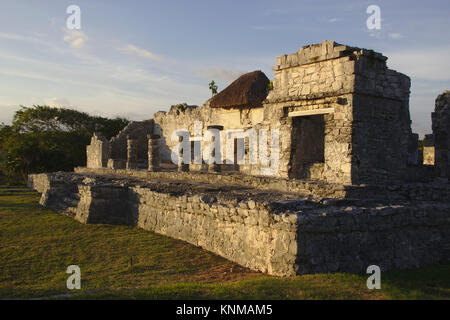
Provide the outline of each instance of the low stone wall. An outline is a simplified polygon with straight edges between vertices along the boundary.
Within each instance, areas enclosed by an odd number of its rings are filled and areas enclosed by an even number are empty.
[[[29,175],[29,186],[42,193],[41,204],[65,213],[84,223],[126,224],[136,226],[197,245],[251,269],[282,276],[320,272],[363,272],[368,265],[375,264],[380,266],[383,271],[395,268],[415,267],[450,259],[450,204],[442,202],[406,202],[388,203],[377,200],[321,199],[310,200],[301,199],[295,194],[244,187],[172,180],[154,180],[114,175],[100,175],[73,173],[52,173]]]

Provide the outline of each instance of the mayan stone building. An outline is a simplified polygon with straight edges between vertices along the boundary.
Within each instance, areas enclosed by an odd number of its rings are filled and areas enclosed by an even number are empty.
[[[110,141],[95,134],[87,150],[87,166],[75,168],[75,172],[29,175],[29,185],[42,193],[41,204],[62,211],[83,223],[105,223],[133,225],[192,243],[252,269],[279,275],[288,275],[316,272],[363,272],[369,264],[381,265],[382,270],[417,266],[450,259],[449,147],[449,92],[438,97],[433,115],[433,136],[428,136],[422,156],[418,151],[418,135],[412,132],[409,110],[410,77],[386,67],[387,57],[373,51],[325,41],[319,44],[304,46],[294,53],[276,57],[273,82],[261,71],[254,71],[243,75],[200,107],[184,104],[173,105],[169,111],[159,111],[149,120],[132,122]]]
[[[279,118],[285,120],[290,134],[288,141],[290,152],[285,164],[289,169],[288,176],[294,178],[310,177],[325,181],[348,184],[377,183],[402,179],[408,156],[408,140],[410,135],[409,96],[410,78],[386,67],[386,57],[372,51],[339,45],[331,41],[301,48],[297,53],[278,57],[275,69],[274,89],[268,96],[265,106],[267,114],[278,114]]]
[[[286,178],[310,179],[333,183],[354,184],[399,181],[405,177],[408,160],[408,145],[411,135],[409,109],[410,78],[386,67],[386,57],[374,51],[339,45],[332,41],[326,41],[317,45],[304,46],[297,53],[277,57],[273,89],[267,92],[268,79],[262,72],[257,71],[244,75],[201,107],[183,105],[175,106],[168,112],[157,112],[153,120],[146,123],[146,131],[161,137],[161,161],[170,166],[172,149],[180,141],[172,139],[172,132],[183,129],[188,133],[191,145],[185,153],[191,153],[198,147],[203,152],[207,144],[201,139],[210,128],[219,128],[221,141],[229,140],[226,130],[235,130],[233,146],[242,143],[247,146],[240,165],[222,166],[222,170],[238,170],[246,174],[260,175],[262,164],[258,161],[250,161],[249,140],[253,137],[244,134],[250,129],[255,129],[255,140],[260,130],[279,130],[279,160],[276,176]],[[118,169],[126,162],[125,142],[120,144],[113,141],[111,164],[116,163]],[[190,170],[207,170],[202,162],[192,160]],[[219,164],[226,164],[226,143],[222,143]],[[141,140],[141,158],[144,166],[147,144]],[[142,139],[146,134],[134,134]],[[244,133],[239,137],[240,129]]]

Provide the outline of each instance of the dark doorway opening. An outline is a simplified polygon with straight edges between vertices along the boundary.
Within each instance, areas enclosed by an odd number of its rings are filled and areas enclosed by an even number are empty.
[[[296,117],[292,118],[293,127],[292,134],[292,139],[291,174],[293,178],[309,178],[309,170],[313,164],[324,164],[325,124],[324,115],[313,115],[311,116]]]

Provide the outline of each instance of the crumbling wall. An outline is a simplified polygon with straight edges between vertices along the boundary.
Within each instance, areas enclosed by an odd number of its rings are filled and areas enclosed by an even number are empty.
[[[235,193],[219,191],[227,186],[199,184],[142,181],[132,178],[126,178],[65,173],[31,175],[28,184],[42,192],[41,204],[64,212],[85,223],[123,224],[136,226],[194,244],[252,269],[282,276],[322,272],[341,272],[362,273],[370,265],[379,265],[383,271],[395,268],[417,267],[450,259],[450,204],[442,202],[384,203],[379,200],[361,200],[325,199],[316,202],[297,199],[294,195],[250,189]]]
[[[124,168],[127,158],[127,138],[136,139],[138,146],[138,161],[141,165],[141,167],[145,167],[147,159],[148,146],[147,139],[147,134],[153,133],[154,122],[152,118],[151,120],[141,121],[133,121],[128,125],[117,135],[110,140],[111,148],[111,154],[110,158],[115,161],[110,161],[110,165],[113,163],[120,166],[113,168]]]
[[[110,156],[111,150],[111,146],[107,139],[100,135],[94,133],[91,139],[91,143],[86,147],[87,163],[87,168],[99,168],[106,167],[108,159]]]
[[[449,167],[450,165],[450,92],[448,90],[436,98],[435,106],[435,110],[432,114],[432,125],[434,142],[435,152],[435,171],[437,177],[447,179],[450,175]]]
[[[222,142],[222,147],[221,151],[222,157],[222,162],[225,163],[226,157],[226,130],[244,130],[257,124],[263,120],[263,108],[211,108],[208,100],[202,107],[184,105],[172,106],[169,112],[157,112],[154,116],[155,125],[154,134],[161,135],[161,147],[160,152],[162,162],[171,163],[171,152],[179,142],[177,139],[172,140],[172,134],[177,130],[184,130],[189,132],[191,138],[194,138],[196,133],[194,126],[196,121],[201,123],[199,135],[204,136],[209,126],[223,127],[220,133]],[[211,143],[209,141],[200,141],[201,145],[202,155],[204,149]]]

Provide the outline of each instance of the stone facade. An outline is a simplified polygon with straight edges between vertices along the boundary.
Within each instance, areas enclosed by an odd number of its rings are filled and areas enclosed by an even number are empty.
[[[277,57],[273,87],[261,105],[251,105],[221,108],[210,108],[210,100],[200,107],[184,104],[172,106],[169,112],[157,112],[152,120],[131,125],[111,141],[112,153],[111,168],[119,169],[115,164],[116,159],[127,160],[125,134],[132,134],[137,139],[146,139],[143,131],[161,137],[159,149],[161,165],[168,168],[178,166],[172,159],[172,153],[179,142],[179,136],[173,136],[176,131],[185,133],[190,145],[181,154],[193,153],[199,147],[201,154],[208,153],[213,139],[222,141],[221,149],[211,153],[217,156],[215,165],[207,166],[204,159],[193,159],[189,166],[184,165],[180,170],[207,170],[236,171],[252,175],[270,174],[277,177],[315,180],[333,183],[353,184],[382,183],[404,180],[408,172],[407,165],[415,161],[414,151],[409,150],[411,137],[409,109],[409,93],[410,81],[407,76],[387,68],[386,57],[370,50],[340,45],[332,41],[324,41],[323,43],[304,47],[294,54]],[[258,147],[268,149],[267,155],[271,154],[272,146],[277,145],[279,153],[278,158],[265,163],[260,158],[252,159],[251,140],[267,143]],[[140,159],[138,167],[148,166],[148,141],[138,141]],[[227,154],[227,148],[242,142],[246,147],[239,164],[234,161],[230,166],[230,160],[237,160],[238,156]],[[222,128],[216,138],[211,138],[210,127]],[[271,137],[274,132],[278,133],[277,139]],[[263,137],[261,132],[267,132],[267,138]],[[123,165],[123,161],[118,161],[117,165]],[[276,168],[273,172],[267,169]]]
[[[410,78],[386,67],[386,57],[374,51],[339,45],[332,41],[325,41],[321,44],[305,46],[296,53],[278,57],[275,69],[274,90],[268,94],[266,108],[284,109],[288,117],[287,125],[292,127],[294,133],[304,130],[301,125],[319,117],[324,122],[323,158],[319,161],[309,162],[312,167],[320,163],[323,168],[322,175],[318,178],[323,181],[349,184],[372,183],[383,183],[389,181],[402,179],[408,159],[408,140],[410,135],[409,96]],[[305,177],[299,173],[297,158],[291,156],[289,166],[289,177]],[[298,134],[292,136],[290,151],[298,146]],[[292,121],[296,117],[306,117],[299,125],[299,120]],[[300,126],[296,131],[295,126]]]

